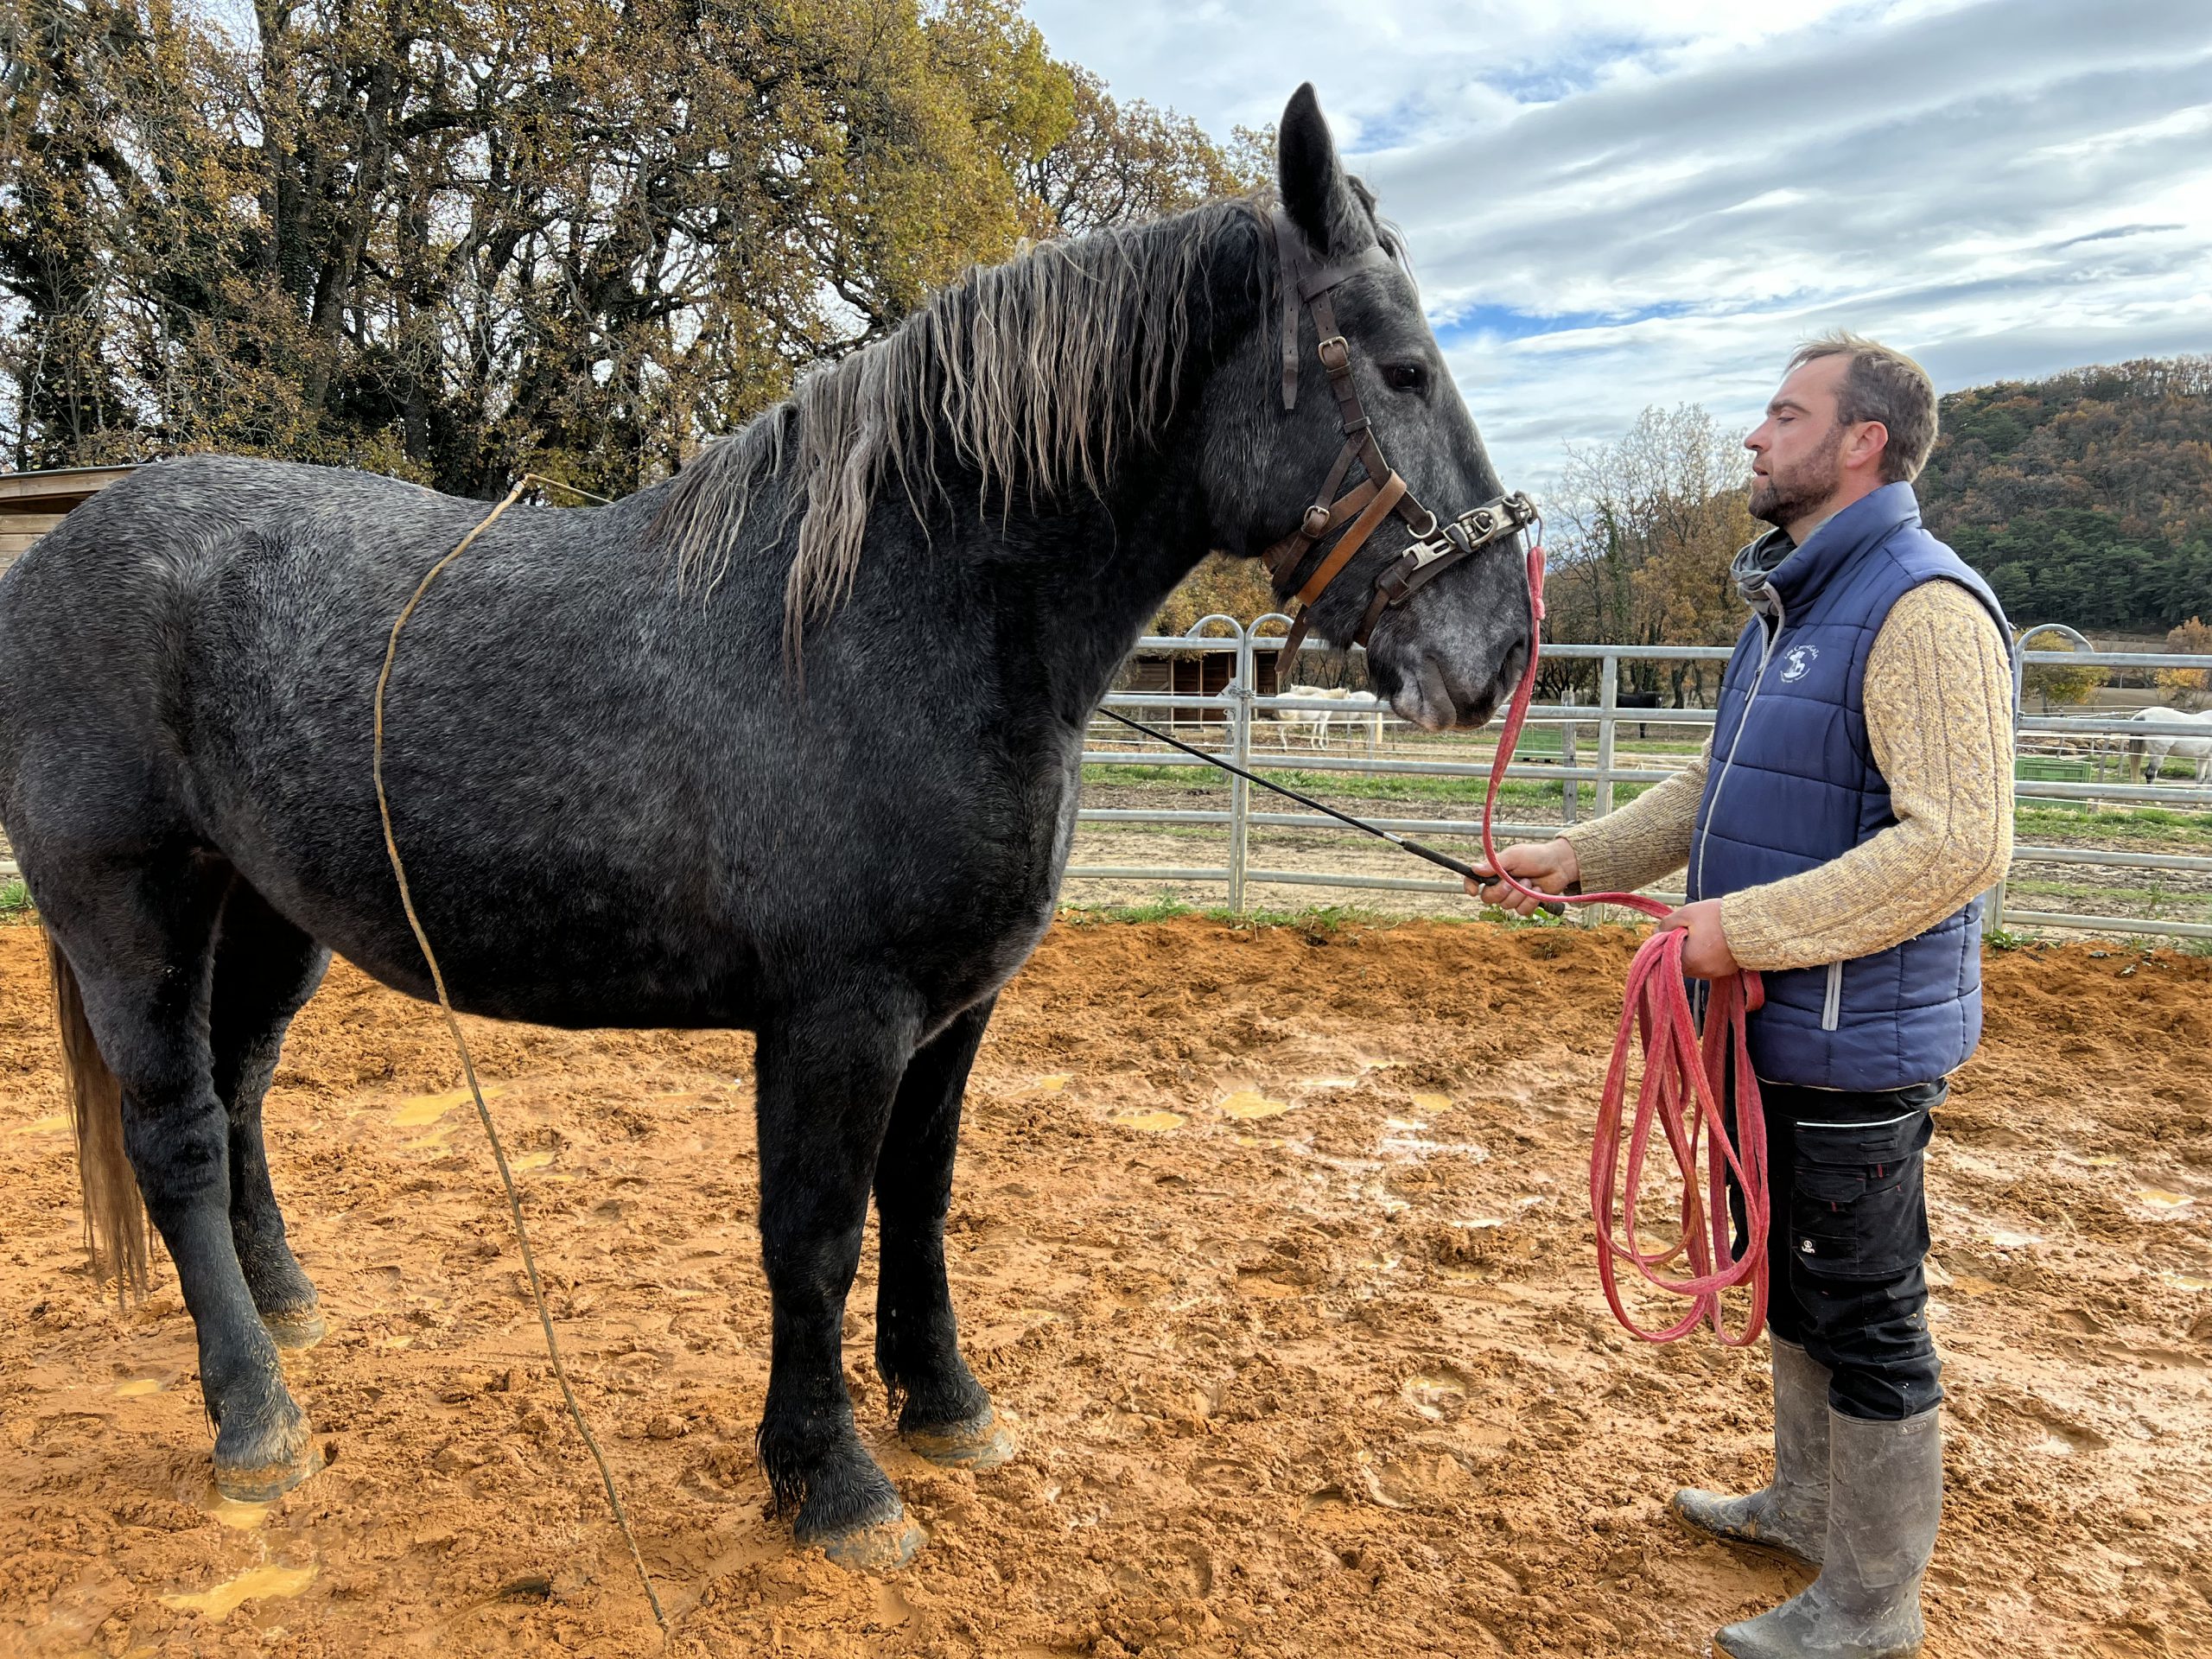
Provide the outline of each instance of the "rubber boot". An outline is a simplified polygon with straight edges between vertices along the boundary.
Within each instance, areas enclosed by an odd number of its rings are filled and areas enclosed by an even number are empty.
[[[1730,1659],[1907,1659],[1920,1653],[1925,1638],[1919,1591],[1938,1531],[1942,1490],[1940,1406],[1900,1421],[1868,1421],[1832,1413],[1829,1523],[1821,1574],[1806,1591],[1764,1615],[1725,1628],[1716,1637],[1716,1649]]]
[[[1830,1448],[1828,1388],[1831,1372],[1798,1345],[1771,1338],[1775,1420],[1775,1472],[1770,1485],[1746,1496],[1730,1496],[1689,1488],[1676,1492],[1669,1508],[1678,1522],[1694,1534],[1780,1555],[1808,1567],[1820,1567],[1828,1525]]]

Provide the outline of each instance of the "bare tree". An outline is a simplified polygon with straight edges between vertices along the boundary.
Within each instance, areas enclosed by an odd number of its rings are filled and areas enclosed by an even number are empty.
[[[1743,614],[1728,570],[1735,550],[1761,530],[1745,506],[1749,457],[1700,405],[1681,405],[1669,410],[1648,407],[1627,433],[1613,442],[1569,447],[1559,498],[1549,505],[1555,524],[1548,594],[1552,637],[1560,640],[1647,645],[1726,644],[1740,628]],[[1669,695],[1675,707],[1705,697],[1718,677],[1713,664],[1643,663],[1629,666],[1629,689]]]

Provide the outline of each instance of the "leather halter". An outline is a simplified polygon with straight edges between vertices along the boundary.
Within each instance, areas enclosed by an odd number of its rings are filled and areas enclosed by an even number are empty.
[[[1313,607],[1383,523],[1393,513],[1403,520],[1412,543],[1379,576],[1352,643],[1364,647],[1383,610],[1402,604],[1427,582],[1489,544],[1536,522],[1535,505],[1522,493],[1506,494],[1441,524],[1385,460],[1353,383],[1349,347],[1335,321],[1331,293],[1354,276],[1398,266],[1378,243],[1351,259],[1316,267],[1308,257],[1302,236],[1279,207],[1260,221],[1277,264],[1282,302],[1281,399],[1284,410],[1295,410],[1299,387],[1299,315],[1301,305],[1312,312],[1318,341],[1316,352],[1337,401],[1344,442],[1313,505],[1305,510],[1300,526],[1260,555],[1280,592],[1287,590],[1317,547],[1323,555],[1295,590],[1296,612],[1276,661],[1291,664],[1311,624]],[[1365,477],[1340,496],[1338,493],[1356,461]]]

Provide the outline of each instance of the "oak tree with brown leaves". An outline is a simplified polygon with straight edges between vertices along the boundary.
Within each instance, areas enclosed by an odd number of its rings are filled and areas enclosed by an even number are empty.
[[[1228,158],[1192,124],[1141,104],[1118,106],[1095,78],[1052,59],[1038,31],[1003,0],[255,0],[250,27],[230,32],[213,12],[162,0],[0,0],[0,423],[16,467],[79,464],[211,449],[363,466],[483,497],[527,469],[614,495],[666,474],[698,444],[781,397],[804,369],[880,336],[969,264],[1006,257],[1020,241],[1147,217],[1242,185]]]

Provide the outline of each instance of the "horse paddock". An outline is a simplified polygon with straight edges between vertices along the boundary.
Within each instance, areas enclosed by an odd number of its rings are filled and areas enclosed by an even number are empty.
[[[847,1369],[863,1433],[931,1540],[906,1572],[874,1580],[793,1549],[753,1456],[767,1369],[769,1300],[757,1258],[749,1037],[471,1025],[584,1405],[613,1463],[683,1654],[1008,1656],[1700,1654],[1713,1629],[1795,1589],[1795,1573],[1674,1532],[1662,1510],[1673,1485],[1759,1480],[1768,1423],[1763,1360],[1700,1338],[1653,1349],[1616,1330],[1598,1298],[1587,1213],[1586,1140],[1633,933],[1437,924],[1248,931],[1185,920],[1062,924],[1005,995],[974,1075],[948,1248],[969,1357],[1023,1441],[1014,1462],[982,1475],[937,1469],[901,1449],[872,1369],[874,1268],[865,1263],[846,1320]],[[216,1503],[190,1325],[165,1261],[148,1300],[124,1313],[88,1279],[40,934],[0,928],[0,1652],[52,1655],[576,1653],[645,1656],[662,1649],[621,1542],[550,1378],[496,1179],[436,1016],[340,964],[294,1027],[268,1108],[269,1149],[296,1250],[320,1287],[330,1334],[283,1361],[328,1466],[271,1505]],[[2137,1656],[2212,1647],[2212,960],[2107,944],[1993,953],[1988,1043],[1959,1077],[1930,1154],[1933,1309],[1950,1396],[1946,1527],[1928,1586],[1933,1654]]]

